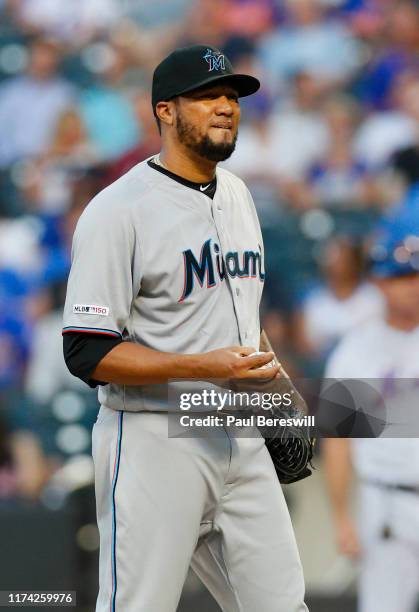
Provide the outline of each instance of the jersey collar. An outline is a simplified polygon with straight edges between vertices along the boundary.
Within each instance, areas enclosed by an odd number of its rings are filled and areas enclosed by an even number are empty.
[[[217,184],[217,176],[209,183],[197,183],[184,178],[168,170],[162,166],[155,163],[154,158],[147,161],[148,166],[155,170],[164,174],[173,180],[183,185],[201,193],[207,196],[211,199],[213,199],[215,195]]]

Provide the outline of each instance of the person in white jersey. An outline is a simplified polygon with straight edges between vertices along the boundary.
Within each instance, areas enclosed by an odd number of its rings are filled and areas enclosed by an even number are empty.
[[[242,180],[216,165],[234,152],[240,115],[239,97],[252,94],[259,88],[259,81],[252,76],[235,74],[227,57],[214,47],[198,45],[175,50],[157,66],[153,76],[152,103],[162,138],[161,153],[141,163],[94,198],[81,217],[75,232],[64,317],[64,350],[68,369],[92,386],[99,385],[100,412],[92,434],[100,547],[100,586],[96,612],[175,612],[190,564],[225,612],[305,612],[303,574],[289,514],[272,462],[262,437],[233,438],[225,428],[222,435],[210,438],[168,437],[168,409],[152,399],[153,389],[173,379],[224,379],[269,381],[279,374],[279,367],[262,368],[275,357],[260,326],[259,308],[265,274],[262,236],[252,198]]]
[[[368,378],[387,405],[387,424],[378,438],[323,439],[323,453],[326,478],[332,504],[338,547],[342,553],[359,560],[360,568],[358,612],[416,612],[419,590],[419,438],[408,436],[417,434],[417,418],[414,413],[418,408],[419,370],[419,215],[417,205],[396,210],[381,224],[371,249],[372,261],[372,273],[385,298],[386,308],[384,316],[368,322],[346,336],[331,355],[326,368],[326,384],[331,383],[330,379],[364,379],[368,385]],[[354,470],[359,482],[359,500],[358,519],[355,524],[351,519],[350,504],[351,477]],[[407,407],[407,423],[411,419],[412,435],[405,426],[394,433],[398,414]]]

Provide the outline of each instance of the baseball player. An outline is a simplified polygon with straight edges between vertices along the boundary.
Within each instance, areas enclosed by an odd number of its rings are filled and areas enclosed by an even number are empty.
[[[419,216],[416,202],[416,207],[399,211],[383,225],[373,246],[372,253],[376,259],[371,270],[386,300],[386,316],[365,324],[344,338],[331,356],[326,371],[327,379],[365,379],[377,389],[387,405],[389,412],[387,416],[388,426],[378,439],[326,439],[323,446],[326,475],[334,513],[338,546],[343,553],[360,561],[359,612],[415,612],[419,590],[419,439],[404,437],[391,437],[391,427],[397,426],[397,418],[391,418],[405,405],[412,417],[417,408],[419,333]],[[360,484],[360,496],[357,528],[352,522],[349,507],[352,465]]]
[[[172,379],[225,379],[267,381],[278,375],[279,367],[262,368],[275,357],[259,325],[259,307],[265,274],[262,237],[252,198],[242,180],[216,165],[234,152],[240,114],[239,97],[253,94],[260,86],[255,77],[234,73],[228,59],[215,48],[200,45],[175,50],[157,66],[153,76],[152,105],[162,138],[161,153],[141,163],[94,198],[81,217],[75,233],[64,317],[64,351],[69,370],[92,386],[99,385],[100,412],[92,434],[100,547],[100,586],[96,612],[175,612],[190,564],[225,612],[305,612],[303,575],[288,510],[263,437],[233,438],[227,429],[214,438],[168,437],[168,408],[153,399],[155,390]]]

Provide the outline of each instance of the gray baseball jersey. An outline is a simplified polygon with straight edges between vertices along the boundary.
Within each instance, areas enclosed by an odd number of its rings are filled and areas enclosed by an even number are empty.
[[[260,336],[259,307],[264,280],[263,243],[257,216],[250,193],[243,182],[225,169],[217,169],[217,188],[213,200],[202,192],[193,189],[152,168],[145,160],[94,198],[81,216],[74,236],[71,267],[64,316],[64,330],[112,335],[161,351],[183,353],[199,353],[232,345],[247,345],[258,349]],[[99,390],[100,403],[114,409],[136,411],[157,407],[146,399],[156,394],[155,388],[109,384]]]

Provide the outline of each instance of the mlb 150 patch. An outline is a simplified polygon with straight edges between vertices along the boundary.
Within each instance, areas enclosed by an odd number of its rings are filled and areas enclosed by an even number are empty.
[[[104,306],[90,305],[77,304],[73,306],[73,313],[78,314],[84,314],[104,316],[109,316],[109,308]]]

